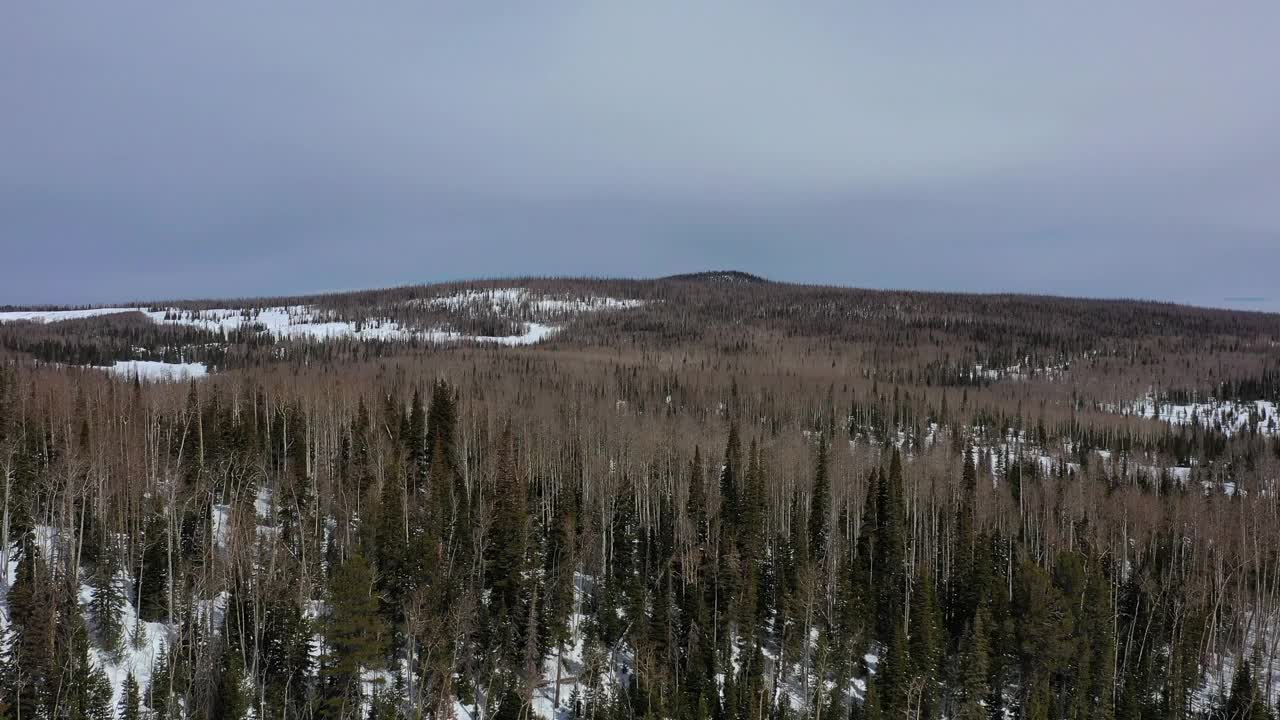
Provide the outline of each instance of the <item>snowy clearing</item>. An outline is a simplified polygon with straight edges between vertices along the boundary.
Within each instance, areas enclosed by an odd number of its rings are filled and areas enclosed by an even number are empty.
[[[1130,404],[1108,405],[1102,409],[1116,414],[1156,420],[1174,425],[1189,425],[1194,423],[1204,427],[1218,428],[1228,436],[1246,431],[1255,425],[1259,433],[1271,435],[1280,434],[1280,420],[1277,416],[1277,404],[1271,401],[1261,400],[1246,402],[1208,400],[1204,402],[1181,404],[1158,401],[1149,396]]]
[[[549,314],[567,314],[628,309],[645,305],[646,301],[635,299],[623,299],[604,296],[538,295],[525,288],[497,288],[489,290],[470,290],[416,302],[456,310],[471,307],[483,307],[499,313],[523,307],[535,312]]]
[[[102,370],[112,375],[129,379],[136,378],[145,382],[168,382],[181,381],[208,376],[208,370],[205,364],[197,362],[187,363],[168,363],[159,361],[137,360],[119,360],[111,366],[92,366],[96,369]]]
[[[172,308],[148,310],[144,313],[156,323],[189,326],[226,335],[243,329],[264,331],[278,338],[308,338],[320,340],[348,337],[364,340],[408,340],[416,334],[388,320],[368,319],[357,322],[337,320],[317,308],[299,305],[248,309],[220,308],[195,311],[180,310]]]
[[[510,346],[534,344],[554,334],[560,328],[539,323],[527,323],[523,334],[510,336],[473,336],[445,330],[420,330],[405,328],[390,320],[374,318],[357,321],[337,320],[322,310],[308,306],[283,306],[258,309],[213,309],[197,311],[185,311],[173,309],[149,310],[145,314],[157,323],[186,325],[225,335],[242,329],[262,331],[278,338],[325,340],[351,338],[358,340],[397,341],[416,340],[437,343],[474,341]]]
[[[101,316],[135,312],[139,312],[139,308],[94,308],[74,310],[44,311],[14,311],[0,312],[0,323],[22,321],[27,321],[39,323],[47,323]]]

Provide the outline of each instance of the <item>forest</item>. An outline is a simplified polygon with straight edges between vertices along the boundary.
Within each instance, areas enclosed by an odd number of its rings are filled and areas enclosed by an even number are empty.
[[[792,285],[727,271],[657,279],[513,278],[307,297],[157,302],[104,310],[52,308],[0,311],[0,720],[353,719],[976,719],[1275,720],[1280,688],[1280,316],[1135,301],[898,292]],[[201,363],[200,377],[149,376],[138,363]]]

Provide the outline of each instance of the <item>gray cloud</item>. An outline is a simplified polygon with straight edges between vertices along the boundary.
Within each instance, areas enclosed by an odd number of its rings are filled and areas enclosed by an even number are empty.
[[[14,2],[0,11],[0,239],[6,260],[0,302],[73,302],[322,290],[510,273],[652,274],[731,265],[785,279],[873,286],[1140,296],[1222,305],[1228,297],[1264,296],[1280,310],[1280,263],[1280,94],[1273,34],[1280,8],[1260,0],[1215,13],[1194,2],[1140,2],[1107,9],[1031,6],[918,10],[814,3],[802,11],[773,3],[550,3],[497,10],[429,3],[232,2],[163,6],[129,0],[98,6]]]

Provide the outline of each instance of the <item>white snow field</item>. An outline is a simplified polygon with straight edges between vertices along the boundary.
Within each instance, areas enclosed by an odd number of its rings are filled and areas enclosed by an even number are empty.
[[[138,312],[158,324],[189,326],[226,336],[241,330],[265,333],[280,339],[310,339],[320,341],[344,338],[372,341],[421,341],[437,343],[473,342],[507,346],[529,345],[544,341],[560,330],[561,326],[545,321],[568,318],[574,314],[639,307],[647,301],[598,296],[540,295],[523,288],[500,288],[491,290],[472,290],[411,302],[456,310],[480,306],[500,314],[533,313],[541,322],[522,322],[522,333],[508,336],[478,336],[440,329],[421,329],[405,327],[387,318],[367,318],[356,321],[339,319],[335,313],[312,305],[279,306],[259,308],[220,308],[191,310],[169,307],[115,307],[68,310],[0,312],[0,323],[22,321],[45,323],[123,313]],[[121,361],[107,370],[116,374],[155,379],[172,378],[179,374],[194,378],[207,373],[207,368],[191,362],[178,367],[160,367],[164,364],[140,361]]]
[[[415,302],[457,310],[468,307],[482,306],[499,313],[524,307],[536,313],[560,315],[637,308],[647,303],[643,300],[614,298],[605,296],[538,295],[525,288],[512,287],[483,290],[468,290],[448,295]]]
[[[225,335],[241,329],[258,329],[277,338],[308,338],[320,340],[348,337],[364,340],[406,340],[415,336],[413,331],[401,328],[390,320],[370,319],[357,322],[334,320],[322,311],[311,306],[298,305],[248,309],[221,308],[194,311],[171,308],[145,310],[145,314],[156,323],[189,326]]]
[[[208,372],[206,365],[198,362],[186,363],[169,363],[158,361],[136,360],[120,360],[109,366],[94,366],[95,369],[102,370],[112,375],[129,379],[136,378],[145,382],[182,381],[206,376]]]
[[[1258,433],[1271,435],[1280,434],[1280,419],[1277,415],[1277,403],[1265,400],[1248,402],[1222,401],[1211,399],[1204,402],[1181,404],[1155,401],[1150,395],[1131,404],[1105,406],[1105,410],[1117,414],[1157,420],[1175,425],[1188,425],[1194,422],[1201,426],[1218,428],[1227,435],[1238,434],[1255,425]]]
[[[406,341],[415,340],[438,343],[457,342],[478,342],[509,346],[530,345],[546,339],[558,331],[559,327],[536,322],[524,323],[523,334],[508,336],[478,336],[443,330],[421,330],[402,327],[397,323],[386,319],[376,318],[353,321],[329,319],[324,311],[310,306],[280,306],[255,310],[233,309],[216,309],[189,311],[172,309],[148,310],[144,313],[156,323],[186,325],[226,335],[243,328],[255,328],[278,338],[325,340],[347,338],[361,340]]]
[[[122,696],[126,678],[131,672],[144,693],[150,685],[154,662],[159,658],[170,639],[170,627],[160,622],[140,622],[132,602],[126,600],[121,609],[119,619],[123,634],[120,654],[114,659],[95,645],[90,647],[91,661],[107,675],[112,689],[112,709],[116,708]],[[0,629],[7,627],[9,622],[7,596],[9,589],[16,579],[18,560],[12,553],[0,553],[6,572],[0,584]],[[37,526],[35,530],[36,540],[46,561],[53,557],[58,540],[56,531],[48,526]],[[87,622],[91,622],[89,608],[93,593],[92,587],[86,582],[80,582],[78,596],[82,611]],[[132,582],[127,574],[121,573],[115,580],[122,587],[128,588]]]
[[[12,311],[0,312],[0,323],[22,321],[27,321],[39,323],[48,323],[92,317],[134,312],[138,312],[140,308],[89,308],[91,309],[47,311]]]

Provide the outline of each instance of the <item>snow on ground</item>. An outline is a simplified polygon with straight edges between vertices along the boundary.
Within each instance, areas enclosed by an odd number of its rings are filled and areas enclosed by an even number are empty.
[[[524,334],[509,336],[458,336],[458,339],[479,342],[493,343],[498,345],[513,346],[534,344],[546,339],[558,331],[559,327],[546,325],[539,323],[526,323]]]
[[[169,641],[170,628],[166,624],[158,622],[143,622],[139,629],[137,613],[132,604],[126,601],[121,609],[122,648],[118,659],[113,659],[95,646],[90,651],[93,662],[106,673],[112,688],[112,707],[117,707],[122,697],[126,678],[131,672],[144,694],[150,686],[154,663],[162,654]],[[88,584],[81,584],[79,596],[82,612],[90,623],[89,604],[92,599],[92,589]],[[122,574],[115,579],[123,587],[128,587],[131,579]],[[135,645],[135,639],[141,642]]]
[[[12,311],[0,312],[0,323],[19,321],[28,321],[40,323],[48,323],[99,316],[133,312],[137,312],[139,308],[93,308],[74,310],[44,311]]]
[[[225,548],[230,531],[230,505],[213,505],[211,508],[211,532],[214,544],[217,548]]]
[[[261,308],[257,310],[219,309],[188,311],[171,309],[149,310],[145,314],[157,323],[186,325],[225,335],[243,329],[257,329],[278,338],[325,340],[350,337],[359,340],[402,341],[417,340],[435,343],[462,342],[477,342],[511,346],[535,344],[554,334],[560,328],[539,323],[525,323],[523,334],[510,336],[472,336],[445,330],[419,330],[403,327],[393,321],[382,319],[366,319],[359,321],[336,320],[317,307],[299,306]]]
[[[396,322],[380,319],[368,319],[356,322],[338,320],[321,310],[311,306],[297,305],[249,309],[221,308],[193,311],[170,308],[160,309],[149,309],[144,313],[156,323],[191,326],[212,332],[219,332],[225,335],[243,329],[259,329],[278,338],[306,338],[322,340],[344,337],[352,337],[362,340],[407,340],[414,336],[414,331],[402,328]]]
[[[118,657],[112,658],[94,645],[90,647],[91,661],[105,672],[112,687],[112,708],[117,707],[122,696],[126,678],[131,672],[143,692],[149,687],[155,660],[159,658],[170,639],[170,629],[166,624],[157,622],[140,622],[134,607],[127,599],[122,606],[119,618],[122,631],[121,649]],[[9,625],[7,594],[16,578],[18,560],[12,553],[7,553],[3,583],[0,587],[0,629]],[[35,528],[35,540],[46,560],[54,556],[58,538],[56,529],[42,525]],[[91,627],[93,622],[89,607],[93,592],[90,584],[80,583],[78,595],[82,614]],[[127,574],[121,572],[115,580],[123,588],[131,587],[131,581]]]
[[[1157,420],[1175,425],[1187,425],[1194,422],[1203,427],[1220,427],[1223,432],[1229,435],[1245,431],[1255,422],[1259,433],[1275,435],[1280,433],[1280,420],[1277,416],[1277,402],[1263,400],[1244,402],[1209,400],[1204,402],[1183,404],[1156,401],[1150,395],[1132,404],[1107,405],[1102,409],[1117,414]]]
[[[1056,379],[1071,369],[1069,363],[1051,366],[1037,367],[1030,364],[1030,360],[1028,359],[1023,362],[1004,368],[987,367],[982,364],[975,364],[973,376],[993,381],[1007,380],[1016,381],[1023,381],[1034,378]]]
[[[1276,613],[1250,612],[1242,618],[1243,642],[1233,643],[1235,647],[1208,652],[1204,660],[1204,678],[1192,701],[1193,708],[1210,708],[1223,698],[1228,697],[1237,666],[1243,656],[1255,661],[1253,669],[1261,689],[1272,704],[1280,702],[1280,664],[1276,664],[1280,656],[1280,617]]]
[[[635,308],[646,304],[644,300],[615,298],[604,296],[576,296],[569,294],[556,296],[535,294],[524,288],[496,288],[485,290],[469,290],[421,301],[429,305],[457,310],[477,306],[485,307],[499,313],[522,307],[526,307],[535,312],[550,314],[566,314]]]
[[[187,363],[168,363],[159,361],[137,360],[118,360],[111,366],[92,366],[96,369],[104,370],[110,374],[130,379],[136,378],[148,382],[182,381],[206,376],[209,372],[205,364],[197,362]]]
[[[194,310],[171,308],[102,308],[60,311],[16,311],[0,313],[0,322],[25,320],[47,322],[128,312],[139,312],[157,324],[187,326],[227,336],[238,331],[261,332],[279,339],[308,339],[320,341],[345,338],[367,341],[419,341],[433,343],[475,342],[506,346],[530,345],[546,340],[560,330],[560,326],[537,322],[522,323],[522,333],[509,336],[475,336],[442,329],[418,329],[405,327],[386,318],[367,318],[354,321],[340,319],[332,312],[308,304],[259,308],[221,308]],[[474,291],[430,300],[426,302],[457,309],[483,302],[504,313],[525,306],[539,313],[560,317],[578,312],[636,307],[644,301],[597,297],[547,297],[530,295],[522,288]],[[159,381],[204,376],[209,370],[201,363],[172,364],[150,361],[128,360],[100,368],[116,375]]]

